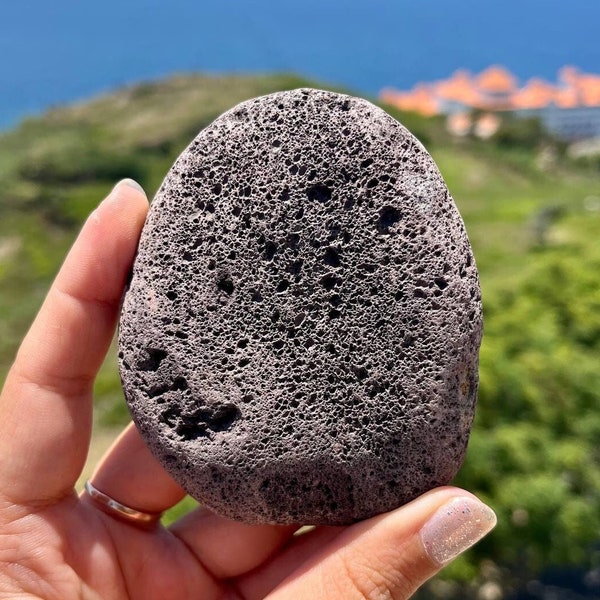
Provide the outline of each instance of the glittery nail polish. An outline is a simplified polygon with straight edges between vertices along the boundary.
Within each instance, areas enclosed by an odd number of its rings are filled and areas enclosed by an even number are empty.
[[[466,497],[455,497],[437,510],[420,531],[420,537],[427,554],[433,562],[440,566],[445,565],[477,542],[493,529],[497,521],[496,516],[492,509],[474,498]]]

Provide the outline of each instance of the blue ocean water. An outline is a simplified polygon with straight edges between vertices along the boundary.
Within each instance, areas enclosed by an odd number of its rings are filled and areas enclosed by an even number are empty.
[[[416,0],[142,0],[105,0],[96,3],[79,0],[23,0],[3,2],[0,11],[0,127],[9,126],[25,115],[135,81],[160,77],[176,71],[294,71],[324,81],[345,85],[360,94],[375,94],[384,86],[408,87],[419,81],[446,77],[459,67],[478,71],[492,64],[504,64],[523,79],[535,75],[553,79],[559,66],[572,63],[588,71],[600,72],[600,46],[597,35],[600,24],[600,2],[596,0]]]

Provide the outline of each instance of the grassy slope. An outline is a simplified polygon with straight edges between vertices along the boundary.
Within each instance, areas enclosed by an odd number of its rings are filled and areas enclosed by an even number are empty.
[[[513,552],[499,547],[520,536],[531,545],[565,544],[562,538],[545,535],[527,524],[518,533],[510,522],[515,509],[535,510],[535,498],[528,503],[509,498],[497,481],[509,481],[511,491],[529,484],[533,472],[548,475],[539,485],[540,493],[562,486],[556,482],[565,473],[579,482],[555,501],[570,507],[552,517],[565,520],[566,533],[582,525],[599,501],[600,475],[592,469],[584,476],[577,460],[593,451],[600,432],[596,411],[600,381],[595,369],[600,342],[600,301],[596,279],[600,264],[600,213],[584,210],[584,198],[600,193],[600,178],[559,162],[549,172],[537,169],[533,152],[500,149],[493,144],[471,141],[454,142],[447,138],[439,121],[428,121],[410,114],[398,117],[423,140],[433,154],[464,217],[480,269],[486,313],[486,336],[482,352],[481,407],[462,482],[492,498],[506,523],[496,542],[487,548],[497,559],[524,560],[519,544]],[[240,100],[269,92],[311,84],[297,77],[282,75],[254,77],[208,77],[190,75],[128,88],[92,101],[52,111],[0,136],[0,380],[7,369],[16,348],[64,254],[83,219],[119,177],[130,175],[139,179],[152,194],[176,156],[205,124]],[[127,419],[112,351],[97,382],[98,424],[106,427]],[[560,450],[550,469],[532,450],[516,465],[521,448],[531,446],[532,431],[519,431],[523,415],[528,425],[543,432],[542,455],[549,445]],[[532,566],[565,559],[563,555],[538,552],[531,560]],[[546,221],[542,245],[535,231],[548,211],[555,216]],[[520,434],[524,444],[513,450],[509,449]],[[502,437],[502,423],[516,434]],[[569,549],[570,554],[582,550],[584,541]],[[507,472],[505,480],[488,474]],[[573,497],[585,499],[584,505],[571,502]],[[489,433],[499,430],[498,440]]]

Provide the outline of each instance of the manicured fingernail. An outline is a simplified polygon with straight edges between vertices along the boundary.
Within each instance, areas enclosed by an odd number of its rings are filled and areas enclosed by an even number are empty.
[[[421,540],[428,555],[434,563],[442,566],[448,563],[481,539],[495,527],[497,519],[493,510],[475,498],[465,497],[456,497],[438,509],[422,528],[420,534]]]
[[[125,178],[118,182],[113,189],[113,191],[122,186],[128,186],[137,190],[145,194],[145,192],[141,185],[134,180],[129,178]]]

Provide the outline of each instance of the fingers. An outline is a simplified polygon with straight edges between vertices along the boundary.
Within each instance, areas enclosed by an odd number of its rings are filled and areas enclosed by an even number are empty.
[[[253,571],[238,579],[237,586],[241,596],[247,600],[262,599],[296,571],[303,564],[327,547],[347,529],[343,527],[321,526],[311,531],[294,537],[286,547],[269,561],[265,562]]]
[[[297,527],[247,525],[221,517],[204,508],[199,508],[179,520],[170,527],[170,531],[185,543],[204,567],[218,578],[230,578],[249,571],[263,562],[291,536]],[[130,507],[148,513],[160,513],[175,505],[186,493],[170,476],[148,450],[136,428],[131,424],[108,451],[91,478],[94,486],[117,501]],[[84,501],[91,501],[83,494]]]
[[[264,562],[289,539],[299,526],[251,525],[238,522],[219,516],[204,508],[200,508],[185,516],[170,527],[171,532],[184,541],[202,565],[217,578],[224,579],[235,577],[252,570]]]
[[[208,573],[216,579],[226,579],[248,572],[266,560],[283,544],[290,538],[297,527],[289,526],[247,525],[221,517],[203,507],[193,511],[172,525],[168,531],[181,540]],[[115,500],[132,508],[149,513],[160,513],[180,501],[185,494],[184,490],[175,482],[148,450],[136,428],[131,424],[107,452],[91,478],[94,486]],[[95,503],[85,493],[81,495],[84,502]]]
[[[405,599],[410,597],[418,587],[454,558],[480,539],[494,527],[496,520],[493,511],[467,492],[454,488],[440,488],[395,511],[364,521],[339,532],[330,529],[323,532],[318,530],[298,540],[298,545],[291,544],[283,553],[239,582],[240,593],[246,598],[264,598],[270,591],[275,581],[281,582],[268,596],[269,600],[280,600],[299,597],[318,599],[353,598],[359,599],[384,598]]]
[[[95,487],[126,506],[148,513],[160,513],[175,505],[185,496],[185,492],[168,474],[147,448],[134,425],[130,424],[107,452],[95,471],[91,479]]]
[[[124,284],[134,256],[140,231],[147,211],[147,199],[139,187],[129,179],[116,186],[112,192],[88,218],[54,282],[42,307],[19,351],[0,398],[0,455],[4,457],[0,467],[0,493],[14,502],[50,501],[70,492],[84,464],[90,437],[92,408],[91,393],[93,381],[111,340]]]

